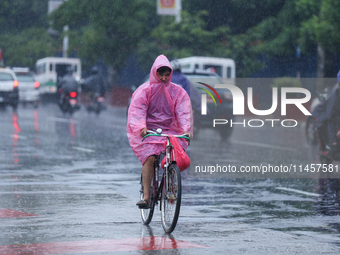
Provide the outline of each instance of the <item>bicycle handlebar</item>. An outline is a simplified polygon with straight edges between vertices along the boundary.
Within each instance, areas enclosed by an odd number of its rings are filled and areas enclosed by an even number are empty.
[[[148,134],[144,136],[142,141],[144,141],[144,139],[150,136],[158,136],[169,137],[169,134],[160,134],[151,130],[147,130],[147,132]],[[188,140],[190,143],[190,138],[188,134],[185,134],[181,135],[173,135],[174,137],[181,138]]]

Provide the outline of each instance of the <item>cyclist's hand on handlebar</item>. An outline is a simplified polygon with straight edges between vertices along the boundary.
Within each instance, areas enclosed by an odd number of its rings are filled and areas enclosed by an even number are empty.
[[[147,128],[143,128],[141,131],[141,135],[143,138],[146,134],[147,136],[147,131],[148,129]]]
[[[191,139],[192,138],[190,133],[186,131],[185,130],[184,135],[185,135],[189,137]]]

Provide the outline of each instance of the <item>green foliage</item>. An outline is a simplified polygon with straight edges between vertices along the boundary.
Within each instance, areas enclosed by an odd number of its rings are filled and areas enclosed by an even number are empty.
[[[332,52],[336,53],[340,53],[340,48],[339,44],[340,38],[340,2],[337,0],[323,0],[322,3],[320,17],[318,21],[318,26],[314,26],[316,31],[316,40],[325,48]]]
[[[261,42],[258,46],[258,50],[263,53],[265,53],[270,56],[286,56],[294,54],[296,50],[296,46],[299,42],[300,27],[302,23],[309,19],[314,13],[316,9],[309,6],[303,7],[305,0],[287,0],[277,16],[273,16],[269,17],[260,23],[254,28],[258,34],[258,38]]]
[[[340,39],[340,2],[337,0],[288,0],[285,4],[281,11],[279,12],[277,17],[272,17],[265,20],[256,26],[260,33],[260,37],[263,41],[260,47],[260,52],[265,52],[270,55],[286,56],[294,53],[297,44],[301,44],[303,53],[307,54],[315,50],[315,45],[318,44],[330,51],[334,53],[340,53],[339,41]]]
[[[0,15],[0,47],[3,51],[3,55],[6,65],[13,66],[27,66],[34,70],[36,59],[42,57],[52,54],[52,41],[50,37],[47,33],[48,22],[47,19],[47,8],[48,0],[1,0]]]
[[[0,11],[0,46],[3,50],[7,65],[27,65],[32,68],[36,59],[53,54],[61,49],[63,34],[62,30],[65,25],[69,25],[69,52],[76,52],[85,65],[89,66],[100,60],[111,66],[119,73],[126,64],[128,57],[135,54],[144,68],[148,71],[157,54],[166,54],[170,59],[196,55],[234,58],[237,66],[237,77],[246,77],[264,67],[264,63],[259,60],[260,55],[285,57],[295,54],[297,44],[301,45],[302,54],[314,53],[317,43],[330,53],[340,54],[340,0],[217,0],[213,1],[199,0],[182,0],[183,9],[180,23],[175,23],[174,17],[156,15],[156,0],[69,0],[65,2],[47,18],[47,8],[48,0],[2,0]],[[60,32],[59,37],[53,39],[46,33],[49,23]]]
[[[61,30],[63,26],[69,25],[71,32],[73,28],[81,31],[73,38],[69,37],[70,43],[73,47],[78,49],[79,56],[85,59],[89,62],[100,59],[118,71],[121,71],[131,53],[135,51],[139,41],[150,34],[150,28],[148,25],[154,23],[150,17],[155,14],[156,9],[155,2],[150,0],[135,0],[127,2],[123,0],[69,0],[61,5],[56,11],[52,13],[50,18],[54,27]]]
[[[279,77],[274,79],[272,84],[271,87],[277,87],[279,90],[279,92],[282,87],[302,87],[301,81],[299,79],[290,77]]]
[[[256,46],[257,38],[256,40],[257,35],[252,31],[247,32],[249,33],[236,35],[231,37],[231,39],[226,48],[226,55],[235,60],[236,65],[237,77],[247,77],[251,74],[259,70],[264,67],[266,67],[264,63],[260,61],[259,57],[260,53]]]
[[[285,1],[283,0],[216,0],[212,1],[202,0],[184,0],[182,4],[184,9],[194,15],[203,10],[208,11],[208,16],[204,19],[207,23],[207,30],[212,30],[215,28],[222,26],[229,26],[232,34],[238,34],[245,33],[250,28],[256,25],[267,17],[271,15],[275,16],[282,7]]]
[[[210,56],[218,54],[222,52],[224,45],[224,43],[230,35],[230,29],[227,27],[218,27],[211,31],[206,31],[206,23],[203,18],[207,13],[203,11],[194,16],[184,11],[182,13],[182,19],[180,23],[174,22],[174,17],[163,17],[159,26],[151,33],[151,37],[160,45],[165,55],[172,58],[188,57],[193,55]]]
[[[28,28],[35,27],[48,27],[47,18],[47,10],[48,0],[0,0],[0,33],[17,33]]]
[[[22,31],[22,32],[14,35],[12,34],[0,34],[0,40],[2,49],[4,53],[3,56],[5,60],[5,64],[8,66],[19,66],[30,67],[31,70],[35,70],[35,63],[37,59],[42,58],[48,56],[53,56],[55,52],[58,45],[52,39],[46,32],[46,29],[42,28],[36,28],[32,27]]]

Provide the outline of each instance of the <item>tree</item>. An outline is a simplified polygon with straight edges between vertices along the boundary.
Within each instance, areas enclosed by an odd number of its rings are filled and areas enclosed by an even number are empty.
[[[206,11],[201,11],[192,16],[189,12],[182,11],[182,21],[179,23],[175,23],[173,18],[163,18],[161,23],[152,33],[152,38],[158,43],[157,54],[161,52],[165,53],[169,58],[179,58],[193,56],[210,56],[230,58],[235,60],[237,67],[237,77],[245,77],[255,70],[259,69],[263,66],[257,59],[258,53],[252,49],[252,34],[247,34],[231,35],[231,29],[227,26],[223,26],[217,27],[212,30],[207,30],[207,23],[205,19],[208,14]],[[151,48],[147,51],[152,52]]]
[[[28,67],[32,70],[36,69],[35,68],[35,63],[37,59],[52,55],[53,56],[56,51],[58,46],[54,40],[48,35],[45,28],[37,28],[33,27],[24,30],[17,34],[0,34],[0,39],[2,47],[4,53],[3,56],[5,60],[5,64],[9,66],[13,66]]]
[[[221,27],[229,27],[228,39],[225,43],[224,52],[216,55],[233,58],[236,63],[237,77],[247,77],[251,74],[259,70],[265,66],[264,62],[259,58],[267,50],[266,46],[260,47],[264,40],[260,30],[255,28],[258,24],[265,23],[271,24],[273,19],[280,13],[285,5],[285,1],[281,0],[218,0],[214,1],[196,0],[188,0],[183,3],[183,7],[193,14],[197,15],[200,10],[206,10],[207,14],[204,18],[207,23],[206,27],[208,31]],[[273,34],[277,29],[274,25],[263,29],[266,33]]]
[[[210,30],[222,26],[229,26],[233,35],[246,33],[245,32],[250,28],[256,25],[269,16],[275,16],[281,9],[284,4],[285,0],[216,0],[212,1],[200,0],[187,0],[183,2],[183,8],[192,14],[196,14],[203,10],[207,11],[208,14],[205,19],[207,23],[207,29]]]
[[[6,65],[13,66],[27,66],[34,70],[34,64],[37,59],[51,54],[53,50],[52,46],[53,42],[46,32],[48,26],[47,13],[47,8],[48,0],[1,0],[0,17],[0,47],[3,51],[3,55]]]
[[[251,29],[253,32],[257,34],[258,40],[260,42],[257,46],[261,52],[265,53],[270,56],[287,56],[295,53],[300,33],[300,28],[302,23],[310,18],[317,10],[317,6],[311,5],[305,0],[287,0],[277,16],[270,16]]]
[[[32,27],[43,27],[47,28],[48,26],[47,20],[48,0],[1,0],[0,17],[0,34],[9,33],[13,34]]]
[[[72,47],[77,49],[79,57],[86,59],[86,61],[94,63],[100,59],[115,70],[119,74],[125,66],[127,60],[131,54],[135,51],[139,41],[143,38],[148,36],[150,31],[149,25],[155,21],[152,17],[156,11],[155,1],[151,0],[132,0],[128,2],[121,0],[70,0],[65,2],[55,11],[51,15],[50,19],[54,28],[61,30],[64,25],[69,25],[70,31],[78,30],[76,38],[70,37],[70,43]]]
[[[318,44],[318,77],[335,77],[337,70],[335,68],[334,55],[340,53],[340,48],[339,44],[340,36],[340,15],[339,10],[340,6],[340,2],[335,0],[323,0],[318,2],[318,9],[312,17],[304,22],[303,23],[300,28],[300,41],[303,47],[303,50],[307,52],[311,50],[311,44]]]
[[[203,11],[194,16],[184,11],[182,13],[182,19],[180,23],[176,23],[173,17],[163,17],[159,25],[152,31],[151,36],[154,41],[158,44],[163,53],[172,58],[187,57],[193,55],[200,55],[205,56],[220,55],[223,51],[225,42],[227,41],[230,33],[229,28],[225,26],[216,28],[211,31],[206,30],[206,23],[203,18],[207,13]]]

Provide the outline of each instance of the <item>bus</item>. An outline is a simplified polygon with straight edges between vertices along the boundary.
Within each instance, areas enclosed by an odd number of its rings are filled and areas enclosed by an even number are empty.
[[[197,56],[194,56],[190,57],[177,59],[178,63],[182,66],[181,67],[182,72],[193,72],[197,69],[202,70],[210,69],[217,73],[217,74],[223,78],[233,79],[236,78],[236,69],[235,62],[233,59],[227,58],[207,57]]]
[[[80,81],[81,77],[81,63],[80,59],[76,58],[49,57],[45,57],[36,61],[36,74],[37,78],[40,83],[40,95],[42,96],[46,95],[46,96],[50,95],[52,96],[57,94],[56,90],[58,81],[66,74],[67,67],[71,66],[73,70],[73,75],[78,82]]]

